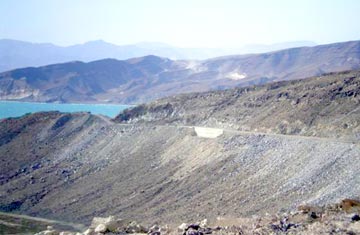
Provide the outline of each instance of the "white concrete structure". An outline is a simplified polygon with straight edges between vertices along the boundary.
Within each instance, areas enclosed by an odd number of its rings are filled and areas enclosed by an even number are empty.
[[[216,138],[222,135],[223,133],[223,129],[214,128],[198,127],[194,127],[196,133],[198,137],[209,138]]]

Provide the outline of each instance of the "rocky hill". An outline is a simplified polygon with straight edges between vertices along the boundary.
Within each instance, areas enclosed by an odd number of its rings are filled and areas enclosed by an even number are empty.
[[[178,125],[196,125],[267,133],[326,137],[358,142],[360,138],[360,71],[349,71],[347,72],[333,73],[304,80],[286,81],[273,83],[265,85],[231,89],[223,91],[187,94],[166,98],[128,110],[120,114],[115,120],[124,123],[148,123]]]
[[[177,70],[175,65],[170,60],[152,56],[142,58],[123,61],[109,59],[88,63],[78,62],[74,62],[63,64],[50,65],[45,67],[20,69],[4,73],[0,75],[0,95],[1,99],[55,102],[106,102],[113,101],[127,103],[134,101],[133,95],[137,94],[151,83],[157,83],[156,75],[168,69]],[[128,91],[125,95],[123,91]]]
[[[267,83],[275,81],[298,79],[333,72],[360,68],[360,41],[347,42],[311,47],[302,47],[261,54],[222,57],[201,61],[175,61],[154,56],[149,56],[121,61],[113,59],[108,59],[86,63],[80,62],[73,62],[46,66],[35,68],[31,67],[0,73],[0,100],[15,100],[48,102],[117,103],[128,104],[146,102],[163,97],[181,93],[198,92]]]
[[[334,74],[297,81],[280,82],[258,87],[239,88],[225,91],[191,94],[169,98],[123,112],[114,122],[104,117],[86,113],[66,114],[55,112],[31,114],[20,118],[5,119],[0,122],[0,211],[17,213],[88,224],[93,217],[114,215],[146,223],[177,224],[205,219],[214,220],[218,217],[235,218],[247,216],[290,211],[301,205],[322,205],[339,202],[343,198],[360,198],[358,166],[360,146],[356,136],[358,132],[359,71]],[[276,126],[277,123],[286,123],[282,120],[287,120],[287,126]],[[227,128],[214,129],[207,126]],[[242,127],[249,127],[245,132]],[[273,125],[278,128],[269,129]]]

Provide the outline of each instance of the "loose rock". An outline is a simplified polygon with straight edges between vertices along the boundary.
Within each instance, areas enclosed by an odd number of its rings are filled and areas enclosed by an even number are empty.
[[[101,224],[99,224],[95,229],[94,231],[97,233],[104,233],[108,230],[106,226],[107,225]]]
[[[356,215],[352,216],[351,220],[352,218],[352,221],[360,221],[360,216],[358,214],[354,214]]]

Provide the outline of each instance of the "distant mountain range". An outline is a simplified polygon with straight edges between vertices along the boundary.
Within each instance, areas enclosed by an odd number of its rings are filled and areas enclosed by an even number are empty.
[[[142,103],[162,97],[182,93],[215,90],[220,90],[233,87],[267,83],[273,81],[297,79],[324,74],[330,72],[358,69],[360,68],[360,41],[354,41],[310,47],[295,48],[260,54],[219,57],[202,61],[184,60],[175,60],[154,56],[148,56],[126,60],[106,59],[87,63],[81,62],[72,62],[50,65],[36,68],[32,67],[0,73],[0,99],[5,100],[39,101],[44,102],[83,102],[106,103]]]
[[[0,72],[20,68],[32,66],[42,66],[50,64],[60,63],[72,61],[81,61],[86,62],[108,58],[123,60],[135,57],[141,57],[149,55],[154,55],[174,59],[207,59],[213,57],[235,54],[256,53],[260,53],[283,49],[287,48],[309,46],[314,46],[315,43],[307,41],[288,42],[269,45],[250,45],[236,49],[193,48],[181,48],[175,47],[162,43],[151,43],[147,42],[130,45],[126,45],[120,46],[100,40],[71,46],[63,47],[48,43],[33,43],[7,39],[2,39],[0,42]]]

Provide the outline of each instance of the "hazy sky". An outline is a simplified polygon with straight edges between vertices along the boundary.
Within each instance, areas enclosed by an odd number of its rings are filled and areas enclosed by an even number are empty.
[[[128,44],[146,41],[163,42],[182,47],[240,47],[245,44],[261,43],[266,44],[289,41],[306,40],[314,41],[319,44],[360,39],[360,0],[0,0],[0,38],[8,38],[34,42],[50,42],[60,45],[67,45],[100,39],[117,44]]]

